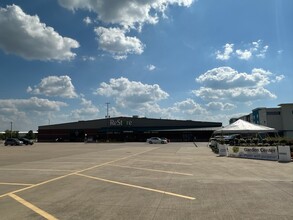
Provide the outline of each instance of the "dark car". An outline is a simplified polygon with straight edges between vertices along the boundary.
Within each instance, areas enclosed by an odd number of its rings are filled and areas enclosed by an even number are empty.
[[[21,145],[23,144],[23,142],[15,138],[7,138],[4,143],[5,146],[10,145],[12,146]]]
[[[19,140],[23,142],[23,144],[28,145],[32,145],[35,143],[33,141],[26,138],[20,138]]]

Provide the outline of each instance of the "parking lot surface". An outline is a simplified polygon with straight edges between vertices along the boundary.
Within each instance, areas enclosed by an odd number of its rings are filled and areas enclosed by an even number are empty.
[[[13,219],[116,219],[150,219],[154,220],[171,219],[185,220],[194,219],[293,219],[293,163],[279,163],[275,161],[268,161],[221,157],[211,152],[206,143],[174,143],[153,145],[145,143],[37,143],[31,146],[21,146],[7,147],[0,145],[0,220]]]

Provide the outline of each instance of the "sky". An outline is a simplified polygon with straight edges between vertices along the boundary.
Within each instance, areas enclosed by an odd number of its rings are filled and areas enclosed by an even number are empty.
[[[293,0],[287,0],[123,0],[32,0],[28,1],[14,0],[0,0],[0,131],[10,130],[12,121],[13,130],[19,131],[38,130],[37,126],[103,118],[107,115],[107,102],[110,117],[129,116],[137,115],[141,117],[219,122],[226,126],[231,118],[251,113],[252,109],[260,107],[276,107],[282,103],[293,103],[293,89]]]

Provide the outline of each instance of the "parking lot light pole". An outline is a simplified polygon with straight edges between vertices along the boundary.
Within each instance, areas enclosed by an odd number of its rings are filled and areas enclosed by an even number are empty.
[[[9,122],[11,123],[11,131],[10,136],[12,139],[12,126],[13,122]]]

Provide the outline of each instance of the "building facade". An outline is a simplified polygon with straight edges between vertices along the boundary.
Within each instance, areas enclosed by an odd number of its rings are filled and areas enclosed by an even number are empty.
[[[165,137],[173,141],[192,141],[195,139],[198,141],[207,141],[210,137],[214,130],[219,129],[223,124],[219,122],[208,122],[185,120],[155,119],[134,117],[117,117],[113,118],[108,118],[59,124],[39,126],[38,133],[38,141],[43,142],[49,142],[58,140],[62,141],[79,142],[87,140],[98,142],[102,142],[109,141],[113,142],[118,141],[118,142],[125,141],[146,141],[146,138],[155,136],[160,137]]]
[[[284,104],[279,104],[279,107],[274,108],[258,107],[260,108],[253,109],[251,114],[242,116],[238,118],[234,118],[230,119],[230,123],[238,119],[242,119],[256,124],[263,125],[269,127],[275,128],[279,133],[282,136],[290,138],[293,138],[293,103],[288,103]]]

